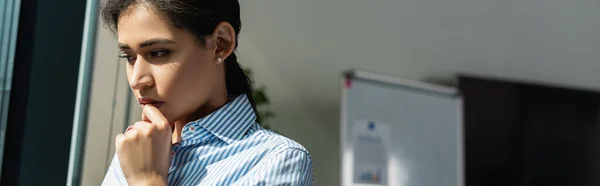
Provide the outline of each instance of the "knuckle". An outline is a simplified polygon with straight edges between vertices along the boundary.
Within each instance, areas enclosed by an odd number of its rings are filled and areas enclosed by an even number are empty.
[[[136,130],[133,130],[127,133],[125,141],[135,140],[139,139],[140,136],[139,131],[140,130],[134,129]]]
[[[161,130],[166,130],[168,128],[169,124],[167,123],[160,123],[156,124],[156,127]]]
[[[123,145],[124,147],[125,141],[125,136],[123,134],[119,134],[116,136],[115,143],[116,149],[118,150],[122,149]]]
[[[151,132],[151,133],[156,131],[157,130],[158,130],[156,125],[150,124],[148,127],[148,131]]]
[[[153,132],[152,131],[148,129],[144,129],[143,131],[142,129],[140,136],[145,137],[151,136]]]
[[[121,144],[122,143],[123,135],[124,134],[118,134],[115,138],[115,143],[117,144]]]
[[[142,121],[138,121],[134,123],[134,126],[139,127],[137,128],[142,127],[146,124],[146,123]]]

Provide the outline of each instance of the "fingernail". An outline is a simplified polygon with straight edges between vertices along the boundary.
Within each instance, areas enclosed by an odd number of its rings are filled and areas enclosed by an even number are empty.
[[[127,133],[129,131],[134,128],[131,126],[129,126],[126,130]]]

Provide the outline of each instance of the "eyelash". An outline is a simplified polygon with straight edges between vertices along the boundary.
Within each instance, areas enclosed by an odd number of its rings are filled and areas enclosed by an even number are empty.
[[[119,58],[125,59],[128,63],[133,63],[131,62],[136,60],[135,59],[134,57],[131,57],[127,54],[121,54],[120,53]]]
[[[164,58],[168,56],[171,52],[170,50],[162,49],[158,49],[160,50],[155,50],[150,52],[148,58],[150,60],[152,60]],[[121,54],[120,53],[119,58],[125,59],[128,63],[133,63],[136,59],[136,57],[133,57],[127,54]]]

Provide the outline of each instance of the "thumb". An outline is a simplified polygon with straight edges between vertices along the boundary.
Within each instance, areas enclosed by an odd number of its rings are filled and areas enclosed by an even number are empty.
[[[150,119],[147,117],[143,111],[143,106],[142,108],[142,112],[141,117],[142,121],[143,121],[147,122],[152,123]]]
[[[168,121],[164,116],[155,106],[151,105],[145,105],[143,108],[142,116],[142,120],[147,121],[149,121],[157,126],[158,129],[162,130],[166,129],[170,127],[170,125]]]

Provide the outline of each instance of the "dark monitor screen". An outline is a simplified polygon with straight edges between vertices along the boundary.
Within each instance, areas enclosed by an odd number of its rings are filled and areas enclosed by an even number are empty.
[[[468,186],[595,186],[600,185],[600,136],[599,113],[600,93],[589,91],[492,79],[481,78],[470,76],[459,76],[459,88],[463,96],[464,102],[465,168],[466,182]]]

